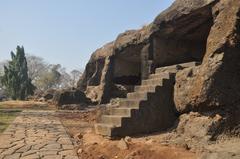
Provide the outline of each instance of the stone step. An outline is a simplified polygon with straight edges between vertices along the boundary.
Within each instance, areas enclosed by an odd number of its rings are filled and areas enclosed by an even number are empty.
[[[177,73],[178,69],[177,71],[177,66],[172,66],[168,67],[158,68],[155,70],[155,74],[160,74],[164,72],[165,71],[169,73]]]
[[[131,107],[133,108],[125,107],[119,107],[117,108],[113,108],[110,110],[110,114],[112,115],[121,116],[129,116],[130,117],[131,116],[131,112],[134,110],[138,110],[138,108],[135,108]]]
[[[98,123],[94,125],[95,130],[96,134],[97,134],[105,136],[111,136],[112,127],[113,128],[115,126],[108,124],[102,123]]]
[[[120,107],[138,107],[140,103],[141,100],[139,99],[122,99],[121,101],[120,99],[119,106]]]
[[[159,79],[160,78],[169,79],[169,73],[168,72],[164,72],[162,73],[150,74],[149,77],[149,79]]]
[[[116,136],[123,136],[140,133],[147,133],[161,128],[165,129],[172,125],[176,119],[174,118],[175,112],[174,108],[171,108],[172,103],[166,103],[166,101],[162,103],[158,100],[173,96],[170,88],[174,87],[175,77],[177,71],[181,70],[188,67],[195,66],[197,62],[189,62],[191,63],[186,63],[170,66],[159,68],[156,69],[155,74],[151,74],[147,80],[143,80],[141,86],[136,86],[134,89],[135,92],[129,93],[127,94],[127,98],[123,99],[120,99],[118,107],[113,107],[109,108],[109,115],[102,115],[101,122],[95,125],[95,129],[96,133],[105,136],[113,137]],[[165,115],[165,112],[159,114],[159,110],[156,111],[156,107],[152,104],[156,104],[160,108],[164,110],[167,109],[166,113],[169,112],[169,115]],[[155,120],[157,116],[157,121]]]
[[[162,67],[156,69],[155,72],[155,73],[170,72],[175,73],[179,70],[181,70],[185,68],[191,67],[199,65],[199,63],[197,62],[189,62],[185,63],[174,65]]]
[[[131,93],[128,93],[127,96],[128,99],[136,99],[143,100],[147,100],[148,92],[135,92]]]
[[[103,115],[101,119],[101,123],[103,123],[112,125],[117,126],[121,126],[122,119],[123,117],[127,117],[128,116],[113,115]]]
[[[163,84],[162,81],[163,83],[163,78],[158,78],[154,79],[142,80],[142,86],[145,85],[162,85]]]
[[[142,85],[140,86],[136,86],[134,89],[135,92],[155,92],[156,88],[156,85]]]
[[[200,62],[192,61],[194,62],[190,62],[179,64],[181,67],[186,68],[197,66],[201,63]]]

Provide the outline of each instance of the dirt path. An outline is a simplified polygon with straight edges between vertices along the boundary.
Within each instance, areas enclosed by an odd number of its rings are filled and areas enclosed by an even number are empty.
[[[4,133],[0,135],[0,159],[37,159],[41,158],[45,159],[78,159],[77,155],[75,152],[74,147],[72,142],[58,118],[54,117],[55,111],[23,111],[8,128]]]
[[[64,111],[58,112],[58,116],[64,125],[67,129],[68,133],[75,139],[78,146],[78,152],[79,158],[84,159],[195,159],[199,156],[196,153],[186,150],[186,148],[172,146],[168,145],[168,146],[161,144],[158,140],[153,140],[143,137],[128,137],[124,138],[124,143],[119,139],[114,140],[110,140],[94,133],[94,124],[98,118],[100,109],[94,109],[78,112]]]

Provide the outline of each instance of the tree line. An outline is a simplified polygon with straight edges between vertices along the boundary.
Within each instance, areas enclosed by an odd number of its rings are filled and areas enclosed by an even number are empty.
[[[25,54],[24,47],[17,46],[16,53],[11,52],[11,61],[0,61],[0,90],[5,92],[8,96],[14,99],[24,100],[27,96],[32,95],[37,91],[43,92],[49,89],[63,89],[76,87],[78,80],[81,75],[81,71],[76,69],[71,71],[72,72],[67,72],[66,69],[59,64],[50,64],[46,62],[43,58],[33,55]]]

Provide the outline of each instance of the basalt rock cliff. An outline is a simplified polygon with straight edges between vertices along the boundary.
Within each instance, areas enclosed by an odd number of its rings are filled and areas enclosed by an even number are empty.
[[[107,103],[112,98],[121,97],[125,97],[127,92],[131,92],[134,85],[139,85],[142,79],[146,79],[150,73],[154,72],[155,69],[159,67],[192,61],[197,61],[202,62],[206,52],[207,40],[211,29],[217,16],[217,11],[213,11],[214,7],[218,1],[216,0],[177,0],[172,6],[157,16],[155,20],[150,24],[138,30],[130,30],[123,33],[118,36],[115,41],[107,44],[94,52],[91,58],[86,66],[84,74],[80,80],[78,86],[82,91],[86,91],[89,97],[100,103]]]
[[[186,126],[186,123],[198,127],[207,121],[209,125],[204,127],[205,132],[199,136],[203,137],[207,134],[212,134],[209,138],[213,139],[219,134],[225,131],[239,133],[240,85],[240,1],[238,0],[176,0],[169,8],[158,15],[152,23],[138,30],[130,30],[123,33],[118,36],[115,41],[107,44],[93,53],[78,84],[78,89],[85,92],[87,96],[97,103],[107,103],[114,98],[125,98],[129,92],[134,91],[134,86],[140,85],[142,80],[149,78],[149,75],[154,73],[157,68],[162,67],[195,61],[199,63],[198,65],[179,70],[176,74],[173,95],[174,106],[176,111],[174,116],[179,120],[179,124],[176,128]]]

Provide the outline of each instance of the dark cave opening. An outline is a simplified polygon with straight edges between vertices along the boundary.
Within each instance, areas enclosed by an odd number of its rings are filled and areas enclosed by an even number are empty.
[[[127,58],[116,58],[114,65],[113,80],[113,81],[115,84],[128,85],[139,85],[141,82],[141,65],[140,58],[133,59]]]

